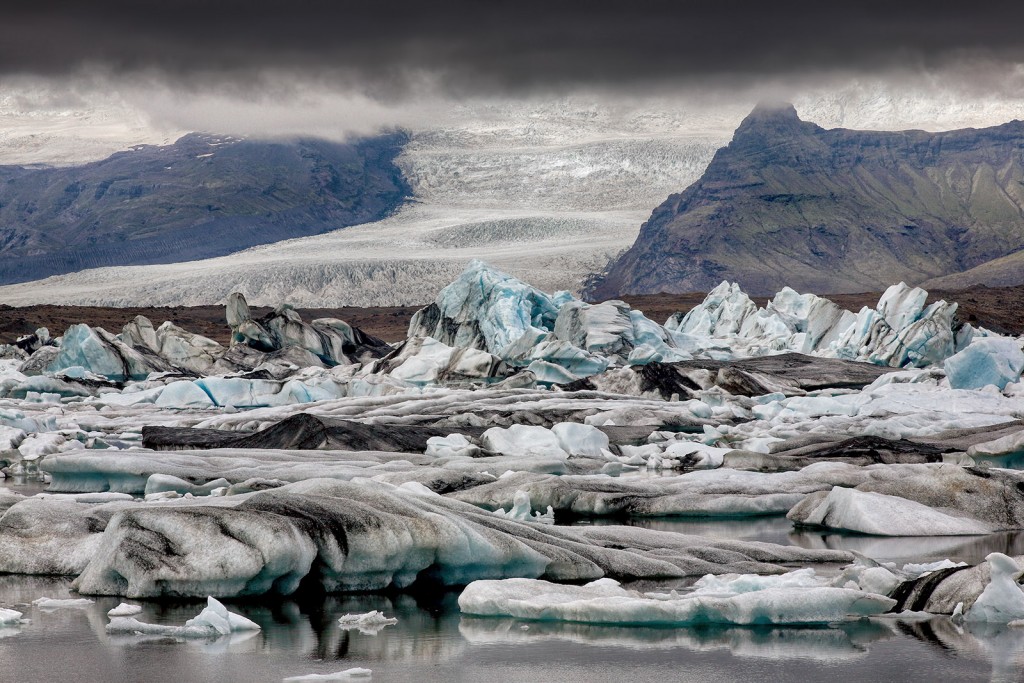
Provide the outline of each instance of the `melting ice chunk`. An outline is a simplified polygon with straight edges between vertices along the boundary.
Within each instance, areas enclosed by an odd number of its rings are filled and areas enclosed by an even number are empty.
[[[380,611],[375,610],[361,614],[347,614],[339,618],[339,624],[341,629],[345,630],[358,629],[361,633],[373,635],[377,633],[384,628],[399,623],[396,618],[386,616]]]
[[[260,630],[260,626],[243,616],[227,610],[225,606],[213,597],[207,597],[208,604],[199,615],[188,620],[184,626],[153,624],[140,621],[131,616],[113,616],[105,629],[111,633],[132,633],[140,635],[160,635],[187,638],[211,638],[238,632]]]
[[[365,680],[370,678],[373,670],[355,667],[346,670],[333,673],[323,674],[312,674],[300,676],[290,677],[283,679],[283,683],[301,683],[321,681],[338,681]]]
[[[549,505],[545,513],[533,513],[530,495],[527,491],[517,490],[514,495],[513,500],[513,507],[507,512],[501,508],[494,510],[494,515],[520,521],[536,522],[544,524],[555,524],[553,507]]]
[[[108,617],[127,617],[136,615],[142,612],[142,606],[122,602],[116,607],[107,612]]]
[[[1021,569],[1013,559],[1001,553],[991,553],[986,557],[991,573],[990,582],[972,606],[964,615],[965,621],[974,622],[1008,623],[1018,620],[1024,619],[1024,590],[1016,583],[1016,579],[1021,573]]]
[[[94,601],[90,599],[83,598],[71,599],[58,599],[42,597],[32,601],[32,604],[43,610],[53,610],[67,608],[84,608],[92,605]]]
[[[0,625],[10,625],[19,624],[21,621],[23,616],[22,612],[10,609],[0,608]]]

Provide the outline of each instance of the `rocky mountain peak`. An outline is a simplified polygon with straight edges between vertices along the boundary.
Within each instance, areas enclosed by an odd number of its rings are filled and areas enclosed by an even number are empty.
[[[923,131],[881,132],[823,128],[800,119],[792,105],[764,103],[755,108],[739,125],[730,144],[717,152],[701,179],[654,210],[635,243],[584,295],[597,300],[625,295],[708,290],[726,278],[757,294],[774,292],[784,286],[824,293],[868,291],[901,281],[914,284],[975,268],[1024,250],[1024,130],[1016,122],[990,128],[931,133]]]

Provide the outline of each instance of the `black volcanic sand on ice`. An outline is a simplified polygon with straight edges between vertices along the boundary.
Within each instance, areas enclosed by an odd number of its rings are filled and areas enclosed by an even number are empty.
[[[115,332],[137,315],[145,315],[156,325],[168,320],[185,329],[208,337],[226,345],[230,339],[222,305],[182,307],[108,307],[41,305],[14,307],[0,304],[0,343],[10,343],[20,336],[34,332],[39,327],[47,327],[53,336],[60,335],[70,324],[85,323]],[[1010,287],[990,287],[978,286],[963,290],[930,292],[928,302],[943,299],[959,303],[959,318],[976,326],[982,326],[1002,334],[1024,334],[1024,285]],[[378,307],[296,308],[304,320],[330,317],[339,318],[390,343],[405,340],[409,321],[420,306]],[[673,313],[689,310],[704,301],[705,293],[625,296],[621,298],[656,322],[662,323]],[[855,312],[864,306],[876,306],[881,292],[825,295],[842,307]],[[271,307],[253,307],[252,312],[256,318],[269,312]],[[752,297],[760,307],[768,303],[768,297]]]

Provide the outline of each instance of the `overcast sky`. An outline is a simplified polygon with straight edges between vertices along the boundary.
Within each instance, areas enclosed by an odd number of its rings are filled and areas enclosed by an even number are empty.
[[[638,85],[721,82],[743,84],[762,78],[787,78],[833,72],[874,72],[892,69],[942,69],[970,62],[1024,63],[1024,2],[900,1],[837,3],[824,1],[638,0],[563,2],[544,0],[442,2],[302,0],[164,0],[158,3],[135,0],[10,3],[0,23],[0,70],[6,73],[65,74],[87,66],[102,66],[117,72],[156,72],[185,83],[236,82],[265,70],[294,70],[312,76],[348,80],[372,90],[399,90],[426,75],[453,92],[502,92],[598,85],[634,87]]]
[[[793,100],[809,90],[857,81],[879,82],[967,102],[1024,99],[1024,2],[860,2],[639,0],[563,2],[544,0],[445,2],[428,1],[240,0],[78,0],[10,3],[0,19],[0,118],[0,127],[24,123],[10,112],[66,107],[71,110],[113,109],[124,104],[168,129],[207,129],[228,132],[318,132],[333,125],[356,132],[436,117],[454,103],[490,98],[545,100],[583,93],[613,102],[671,95],[707,102],[747,102],[768,96]]]

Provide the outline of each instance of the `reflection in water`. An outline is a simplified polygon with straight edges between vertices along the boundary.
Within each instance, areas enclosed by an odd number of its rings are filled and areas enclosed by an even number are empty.
[[[26,496],[31,496],[48,489],[49,484],[42,480],[39,473],[32,474],[10,475],[4,479],[0,480],[0,486],[11,490]]]
[[[1000,624],[966,624],[962,626],[955,625],[948,618],[937,618],[919,622],[900,622],[899,626],[902,632],[935,646],[937,651],[949,656],[987,660],[991,663],[991,682],[1020,682],[1024,669],[1024,629]]]
[[[557,622],[526,622],[514,619],[464,616],[459,623],[459,631],[469,642],[477,644],[508,643],[527,645],[558,640],[603,647],[614,647],[634,649],[657,649],[680,648],[697,652],[724,650],[733,656],[777,659],[811,659],[825,662],[842,661],[864,656],[872,642],[895,637],[896,633],[889,623],[866,620],[845,622],[832,627],[750,627],[703,625],[669,628],[612,626]]]
[[[933,680],[938,676],[963,679],[1015,680],[1024,663],[1024,630],[1001,627],[956,627],[945,616],[918,622],[892,618],[850,621],[821,628],[702,626],[671,628],[596,626],[460,616],[454,592],[443,591],[433,596],[391,595],[330,596],[297,600],[234,602],[229,607],[260,624],[263,631],[200,641],[158,637],[111,636],[106,633],[106,612],[121,601],[116,598],[98,598],[89,608],[42,611],[29,604],[38,597],[69,598],[69,579],[2,575],[0,579],[0,606],[21,609],[32,622],[0,630],[0,668],[2,679],[26,683],[56,680],[165,683],[185,681],[241,682],[278,681],[287,676],[335,671],[359,665],[373,670],[373,681],[415,681],[419,683],[459,680],[499,683],[525,680],[649,681],[771,678],[778,681],[837,680]],[[203,602],[144,602],[140,620],[179,625],[202,609]],[[340,629],[337,619],[345,613],[362,613],[375,609],[398,618],[398,624],[373,636]]]
[[[854,550],[874,559],[884,561],[907,561],[920,562],[938,560],[947,558],[973,565],[983,562],[989,553],[998,552],[1012,556],[1024,555],[1024,532],[1018,531],[999,532],[984,536],[886,537],[847,534],[801,531],[790,534],[791,544],[810,549],[831,549]]]
[[[229,603],[231,610],[242,614],[261,626],[261,631],[233,635],[241,636],[212,641],[192,640],[187,643],[211,652],[227,650],[252,654],[286,652],[314,660],[333,660],[354,659],[370,663],[389,660],[446,659],[458,654],[463,648],[462,641],[438,636],[458,621],[457,594],[446,593],[436,614],[409,595],[388,596],[372,594],[325,596],[300,602],[279,599],[268,604],[245,602]],[[338,619],[346,613],[363,613],[378,610],[398,617],[403,638],[381,638],[341,628]],[[146,602],[139,620],[165,624],[182,624],[201,610],[204,602],[189,601],[175,604]],[[136,646],[146,641],[132,636],[107,636],[105,609],[96,611],[105,617],[99,622],[89,622],[99,627],[96,633],[98,640],[120,647]]]

